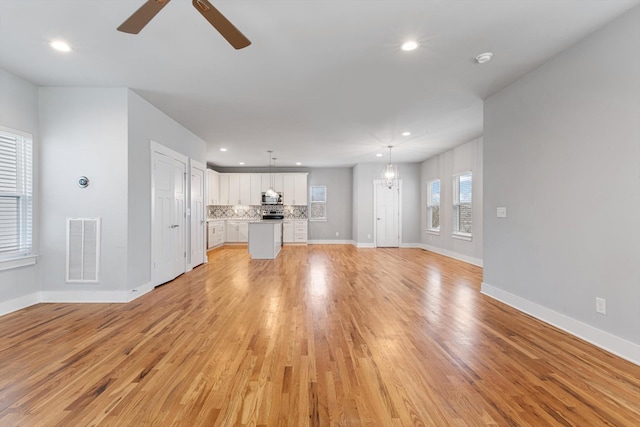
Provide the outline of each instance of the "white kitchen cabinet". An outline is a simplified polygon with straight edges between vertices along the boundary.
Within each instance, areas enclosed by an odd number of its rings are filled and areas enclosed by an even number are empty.
[[[220,174],[212,169],[207,169],[207,205],[220,205]]]
[[[226,235],[225,230],[225,221],[209,221],[207,227],[208,231],[207,248],[209,249],[214,248],[223,244],[225,240]]]
[[[283,243],[293,243],[294,241],[294,225],[293,221],[287,220],[286,219],[283,223]]]
[[[287,205],[307,205],[307,173],[291,173],[283,175],[283,182],[284,204]]]
[[[231,243],[248,243],[248,221],[227,221],[226,228],[226,242]]]
[[[229,182],[228,205],[241,205],[245,206],[250,204],[251,190],[251,185],[250,174],[238,173],[228,173]]]
[[[308,239],[308,224],[307,220],[285,220],[283,223],[283,243],[307,243]]]
[[[229,184],[230,178],[229,174],[219,174],[219,191],[220,205],[229,205],[229,190],[230,186]]]
[[[307,220],[295,220],[293,226],[294,224],[294,243],[307,243],[308,237],[308,224]]]
[[[283,176],[287,174],[279,173],[262,173],[262,179],[261,192],[266,192],[272,185],[275,192],[283,192]]]
[[[252,206],[261,205],[262,201],[261,196],[263,191],[262,188],[262,174],[258,173],[251,173],[250,176],[250,201],[249,205],[254,205]]]

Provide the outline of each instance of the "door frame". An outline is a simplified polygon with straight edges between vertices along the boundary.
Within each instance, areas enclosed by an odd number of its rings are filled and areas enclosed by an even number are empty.
[[[189,220],[189,237],[187,240],[189,244],[189,257],[187,267],[187,271],[192,270],[195,266],[191,256],[192,252],[191,250],[193,242],[191,241],[192,233],[193,219],[195,216],[193,211],[192,198],[193,184],[191,178],[194,167],[203,171],[202,189],[203,193],[202,206],[202,216],[204,220],[203,229],[203,243],[202,247],[203,255],[203,264],[207,262],[207,232],[206,211],[208,191],[208,177],[206,165],[196,160],[190,158],[189,161],[188,186],[189,190],[188,194],[189,198],[189,208],[187,212],[187,217]]]
[[[175,160],[179,160],[185,164],[185,172],[190,171],[189,166],[189,161],[188,157],[169,148],[153,140],[150,140],[150,164],[151,186],[151,206],[150,217],[151,231],[150,276],[151,286],[154,287],[166,282],[158,280],[154,275],[155,270],[154,265],[155,260],[154,256],[155,214],[155,185],[154,162],[154,151],[170,157]],[[187,238],[190,220],[186,210],[188,205],[190,209],[191,200],[190,193],[185,191],[185,196],[188,200],[185,203],[185,227],[183,227],[182,239],[183,239],[185,251],[190,251]],[[190,174],[186,172],[185,181],[185,190],[190,188]],[[187,271],[187,258],[185,255],[184,260],[183,273]]]
[[[381,185],[386,182],[382,180],[373,180],[373,209],[372,207],[373,215],[372,219],[373,221],[373,244],[376,249],[377,247],[377,190],[377,185]],[[398,242],[398,247],[402,247],[402,181],[401,179],[397,180],[399,189],[398,196],[398,231],[399,235]]]

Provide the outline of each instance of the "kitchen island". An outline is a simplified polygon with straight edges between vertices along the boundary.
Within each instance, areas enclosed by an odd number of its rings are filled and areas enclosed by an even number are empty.
[[[252,259],[275,259],[279,253],[282,245],[282,220],[262,220],[249,222],[248,237],[248,247],[249,253]]]

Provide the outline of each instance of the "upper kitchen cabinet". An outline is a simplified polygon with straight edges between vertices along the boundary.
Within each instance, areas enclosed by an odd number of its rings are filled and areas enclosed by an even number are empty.
[[[307,173],[290,173],[288,174],[283,174],[283,187],[284,205],[307,205]]]
[[[220,174],[213,170],[207,168],[207,200],[206,205],[220,205]]]
[[[251,179],[250,174],[236,173],[228,174],[229,180],[228,204],[233,205],[249,205],[251,201]]]
[[[220,199],[219,200],[219,205],[230,205],[229,201],[230,175],[228,174],[220,174],[219,177],[220,181],[219,194]]]
[[[264,174],[258,173],[251,173],[250,176],[250,205],[261,205],[262,201],[261,195],[263,191],[267,191],[262,189],[262,175]]]

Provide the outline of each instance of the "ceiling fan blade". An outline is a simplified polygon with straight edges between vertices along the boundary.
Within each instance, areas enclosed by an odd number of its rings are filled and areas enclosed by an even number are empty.
[[[208,0],[192,0],[193,5],[226,40],[236,49],[241,49],[250,45],[252,43],[228,20],[214,7],[210,4]]]
[[[119,31],[132,34],[138,34],[150,21],[170,0],[148,0],[124,22],[116,29]]]

